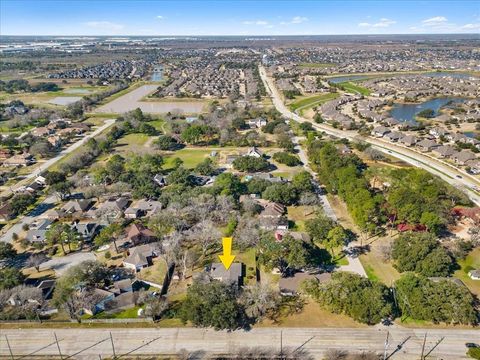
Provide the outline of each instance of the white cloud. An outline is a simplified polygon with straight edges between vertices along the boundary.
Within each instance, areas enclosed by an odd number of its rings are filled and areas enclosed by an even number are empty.
[[[103,30],[113,32],[119,31],[123,29],[124,29],[124,25],[115,23],[108,21],[90,21],[85,23],[85,25],[91,28],[99,30]]]
[[[161,20],[165,19],[165,17],[161,15],[158,15],[156,18],[160,20]]]
[[[422,23],[423,24],[426,26],[435,26],[444,25],[448,20],[446,17],[442,16],[438,16],[423,20]]]
[[[242,24],[247,25],[255,25],[264,26],[269,25],[269,22],[264,20],[246,20],[248,21],[243,21]]]
[[[308,21],[309,20],[307,17],[301,16],[295,16],[291,20],[287,21],[283,21],[279,23],[282,25],[295,24],[300,24]]]
[[[391,25],[396,24],[396,22],[397,21],[386,18],[381,18],[378,22],[374,23],[363,22],[358,24],[359,27],[372,28],[385,28],[390,26]]]
[[[480,23],[468,23],[470,24],[466,24],[462,26],[462,29],[472,30],[475,29],[480,29]]]

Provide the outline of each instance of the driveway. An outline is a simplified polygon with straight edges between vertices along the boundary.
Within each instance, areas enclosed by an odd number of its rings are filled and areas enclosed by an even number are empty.
[[[42,263],[39,270],[45,270],[50,269],[54,270],[57,277],[62,275],[71,267],[79,264],[84,261],[92,260],[95,261],[96,259],[95,255],[91,252],[77,252],[65,256],[59,257],[55,257],[46,262]]]

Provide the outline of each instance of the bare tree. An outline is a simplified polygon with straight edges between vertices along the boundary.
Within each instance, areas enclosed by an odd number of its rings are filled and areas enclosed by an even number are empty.
[[[40,265],[45,262],[48,261],[48,257],[43,253],[38,253],[30,256],[26,261],[25,265],[28,267],[34,267],[37,271],[38,273],[40,270]]]
[[[71,319],[81,323],[81,313],[85,310],[93,310],[93,307],[101,300],[101,296],[97,294],[91,290],[85,289],[81,291],[72,291],[69,295],[65,300],[63,304],[65,310]]]
[[[240,301],[244,305],[246,314],[253,319],[260,319],[266,316],[273,316],[278,310],[281,300],[279,292],[274,290],[270,283],[257,283],[257,284],[245,287]]]
[[[221,240],[221,233],[213,223],[211,220],[206,220],[197,224],[189,230],[189,238],[193,241],[197,242],[201,245],[202,251],[202,255],[206,256],[209,249],[216,243],[220,244]]]
[[[332,349],[328,349],[326,353],[324,359],[327,360],[346,360],[348,355],[348,352],[343,350]]]
[[[167,300],[163,297],[150,297],[146,300],[145,305],[145,315],[151,317],[155,320],[161,318],[162,314],[167,310],[169,305]]]

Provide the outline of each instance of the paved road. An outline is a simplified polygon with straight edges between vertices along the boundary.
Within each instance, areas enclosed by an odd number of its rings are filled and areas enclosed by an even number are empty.
[[[348,131],[336,129],[327,125],[315,123],[292,112],[286,107],[271,78],[268,77],[263,66],[259,66],[260,75],[276,109],[285,116],[299,122],[307,122],[311,123],[313,127],[330,135],[351,140],[361,140],[371,144],[373,148],[391,155],[440,177],[447,182],[464,192],[475,204],[480,206],[480,195],[471,189],[476,186],[480,187],[480,181],[464,171],[431,156],[419,152],[413,149],[388,142],[377,138],[360,136],[357,131]]]
[[[208,329],[182,328],[133,328],[91,329],[86,328],[72,329],[27,329],[3,330],[0,339],[0,356],[10,356],[5,337],[6,334],[14,356],[28,356],[35,352],[36,355],[58,355],[58,349],[55,342],[53,332],[57,335],[62,356],[69,355],[71,359],[97,359],[112,355],[112,347],[109,336],[111,331],[117,357],[132,351],[131,355],[164,354],[174,354],[185,348],[188,352],[201,351],[210,354],[230,354],[244,347],[259,347],[280,349],[280,343],[283,342],[283,349],[296,349],[302,346],[316,359],[321,359],[328,349],[342,349],[358,351],[372,351],[383,354],[387,330],[375,328],[342,329],[324,328],[315,329],[309,328],[256,328],[250,331],[220,332]],[[389,358],[393,360],[416,359],[420,357],[424,334],[428,333],[425,349],[426,354],[440,338],[445,338],[430,355],[429,359],[459,360],[466,359],[464,342],[480,342],[480,333],[475,330],[435,330],[391,328],[387,354],[391,354],[397,346],[406,340],[401,349]]]
[[[56,155],[56,156],[50,159],[43,163],[37,168],[32,172],[25,176],[21,181],[16,184],[12,186],[2,194],[4,196],[16,190],[22,186],[26,184],[27,180],[31,180],[36,177],[41,173],[70,153],[76,150],[90,139],[96,136],[102,132],[114,123],[116,119],[106,119],[103,125],[99,127],[92,132],[87,135]]]

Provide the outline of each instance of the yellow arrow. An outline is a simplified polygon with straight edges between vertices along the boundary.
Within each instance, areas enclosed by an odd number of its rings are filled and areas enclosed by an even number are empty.
[[[219,255],[219,257],[226,270],[228,270],[236,257],[233,255],[231,255],[232,243],[232,238],[230,237],[225,237],[222,239],[223,249],[223,255]]]

